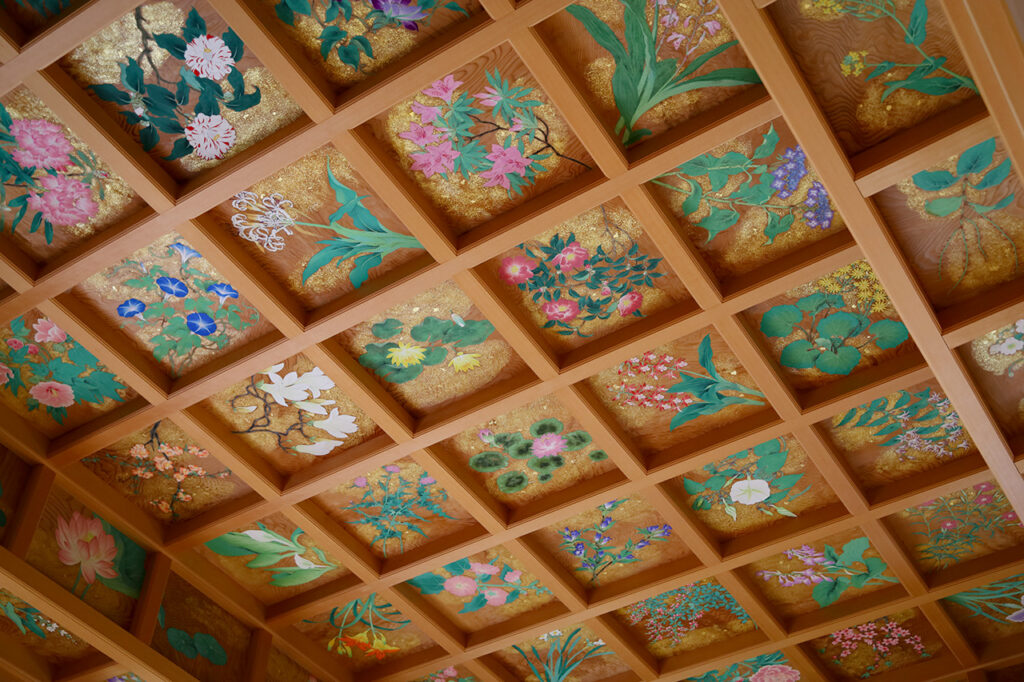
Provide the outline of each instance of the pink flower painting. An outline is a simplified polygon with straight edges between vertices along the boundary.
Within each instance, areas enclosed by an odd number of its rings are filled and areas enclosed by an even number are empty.
[[[548,320],[554,320],[566,322],[573,320],[579,315],[579,306],[575,301],[567,299],[560,299],[555,301],[546,301],[541,308]]]
[[[477,590],[477,583],[474,578],[460,575],[448,578],[444,583],[444,590],[452,595],[460,597],[466,597],[475,594]]]
[[[74,178],[61,175],[47,175],[37,180],[44,192],[29,194],[28,205],[32,210],[40,212],[44,219],[55,225],[66,226],[86,222],[96,214],[98,206],[92,197],[90,187]]]
[[[0,385],[4,385],[8,383],[13,376],[13,370],[5,364],[0,363]]]
[[[801,679],[801,675],[799,671],[787,665],[769,665],[761,668],[750,677],[750,682],[797,682]]]
[[[46,318],[42,318],[33,324],[33,328],[35,331],[34,341],[41,343],[62,343],[66,340],[67,334],[57,324]]]
[[[415,123],[411,123],[408,131],[399,134],[400,138],[406,139],[420,146],[425,147],[438,141],[439,131],[432,125],[419,125]]]
[[[197,76],[214,80],[222,80],[230,73],[235,64],[231,51],[222,38],[211,35],[201,35],[189,42],[184,51],[184,58],[187,66]]]
[[[200,113],[184,128],[186,138],[200,158],[208,160],[220,159],[236,143],[236,132],[233,126],[220,115],[211,116]]]
[[[581,269],[586,266],[588,260],[590,255],[588,251],[577,242],[574,241],[566,245],[564,249],[552,259],[554,264],[558,266],[564,271],[573,271]]]
[[[538,266],[536,262],[523,256],[515,256],[502,260],[499,272],[501,277],[507,284],[514,285],[527,282],[533,274],[534,269]]]
[[[432,97],[436,97],[450,103],[455,91],[459,86],[463,85],[463,81],[456,81],[453,75],[449,74],[442,79],[434,81],[430,87],[423,90],[423,94]]]
[[[429,178],[434,175],[447,173],[452,171],[454,167],[454,162],[459,156],[459,152],[453,149],[452,142],[447,140],[439,144],[428,147],[423,152],[415,152],[409,155],[413,159],[412,170],[420,170]]]
[[[33,386],[29,391],[30,396],[44,406],[56,408],[64,408],[69,407],[75,403],[75,397],[72,387],[64,383],[53,381],[43,381]]]
[[[635,290],[625,293],[619,300],[617,304],[617,310],[620,316],[625,317],[631,315],[641,307],[643,300],[643,296],[641,292]]]
[[[12,153],[13,159],[23,166],[43,169],[64,170],[71,164],[69,155],[75,150],[65,136],[62,126],[45,120],[37,119],[19,119],[11,122],[10,129],[18,147]]]
[[[57,519],[56,539],[59,548],[58,558],[63,564],[71,566],[78,565],[81,576],[89,586],[94,583],[97,575],[109,579],[116,578],[118,574],[113,564],[117,551],[114,537],[105,532],[101,521],[97,518],[87,518],[76,510],[68,522],[62,516]]]
[[[537,437],[533,442],[531,449],[532,455],[539,458],[552,457],[558,455],[567,449],[568,445],[565,437],[560,434],[554,433],[546,433]]]

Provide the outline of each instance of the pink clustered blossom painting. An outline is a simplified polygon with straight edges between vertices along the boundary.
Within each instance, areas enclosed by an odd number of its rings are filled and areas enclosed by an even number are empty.
[[[840,666],[852,656],[866,652],[871,662],[864,665],[859,663],[857,668],[864,667],[860,677],[867,677],[882,672],[893,665],[892,656],[902,652],[912,652],[922,659],[931,657],[920,635],[913,632],[910,628],[890,617],[880,619],[849,628],[842,629],[829,635],[825,646],[819,649],[820,653],[829,655],[833,665]]]
[[[679,371],[688,365],[686,360],[667,354],[657,354],[648,350],[643,355],[631,358],[618,367],[618,383],[606,385],[613,401],[622,405],[658,409],[656,410],[677,412],[693,402],[688,394],[669,391],[667,387],[653,383],[667,378],[675,381]]]

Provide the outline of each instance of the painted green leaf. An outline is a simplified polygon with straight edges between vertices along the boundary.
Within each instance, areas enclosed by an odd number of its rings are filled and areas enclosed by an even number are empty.
[[[690,215],[699,209],[701,201],[703,197],[703,188],[698,182],[692,181],[687,181],[690,187],[690,195],[682,202],[682,209],[685,215]]]
[[[795,221],[795,216],[791,212],[781,217],[773,212],[768,212],[768,222],[764,230],[764,235],[768,238],[766,244],[772,244],[778,235],[786,233],[791,228]]]
[[[995,204],[986,206],[971,203],[973,208],[980,213],[986,213],[1004,208],[1012,202],[1014,198],[1015,194],[1010,194]]]
[[[797,474],[791,474],[780,476],[772,481],[772,487],[779,489],[781,491],[787,491],[795,485],[805,474],[799,473]]]
[[[402,324],[399,320],[392,318],[388,318],[382,322],[375,324],[371,327],[371,333],[378,338],[385,339],[390,338],[402,332]]]
[[[881,349],[887,349],[897,347],[906,341],[909,337],[908,330],[902,322],[888,319],[884,319],[875,322],[870,327],[868,332],[875,336],[875,344]]]
[[[586,431],[578,430],[569,433],[565,435],[566,443],[566,451],[575,451],[584,448],[592,442],[592,437]]]
[[[960,156],[957,162],[957,174],[961,176],[975,173],[979,173],[991,165],[996,146],[995,138],[990,138],[964,151]]]
[[[753,448],[754,454],[758,457],[763,457],[770,454],[777,453],[782,451],[782,444],[779,439],[773,439],[760,444],[759,444]]]
[[[442,341],[449,330],[456,325],[450,320],[442,320],[436,317],[429,316],[411,329],[410,334],[413,340],[423,343],[436,342]]]
[[[720,233],[730,228],[738,221],[740,216],[738,212],[730,209],[722,209],[715,206],[711,207],[709,215],[698,222],[697,226],[703,228],[709,233],[705,243],[709,242]]]
[[[564,425],[557,419],[550,418],[534,422],[530,428],[530,432],[535,438],[546,434],[557,434],[562,432]]]
[[[198,632],[193,637],[195,648],[198,654],[204,657],[215,665],[225,665],[227,662],[227,654],[218,641],[212,636],[206,633]]]
[[[716,475],[708,479],[705,483],[705,487],[709,490],[716,491],[721,489],[727,481],[726,477],[722,475]]]
[[[684,477],[683,482],[684,489],[688,494],[693,495],[699,494],[705,490],[705,486],[700,482]]]
[[[399,384],[410,381],[418,377],[422,372],[424,368],[420,365],[413,365],[403,368],[396,368],[389,365],[385,365],[376,369],[375,373],[391,383]]]
[[[173,649],[190,659],[195,658],[198,652],[192,637],[188,633],[176,628],[167,628],[166,633],[167,639]]]
[[[843,546],[842,551],[838,558],[838,563],[847,567],[855,563],[863,562],[863,554],[870,546],[870,542],[867,537],[860,537],[849,541]]]
[[[820,607],[826,607],[838,600],[850,583],[849,579],[845,576],[841,576],[832,582],[827,581],[816,584],[811,594]]]
[[[795,369],[806,369],[814,366],[815,359],[821,353],[814,345],[805,339],[798,339],[788,344],[783,349],[780,355],[780,363],[784,366]]]
[[[919,188],[926,191],[937,191],[945,189],[953,185],[958,179],[949,172],[942,169],[942,171],[922,171],[912,176],[914,184]]]
[[[821,371],[828,374],[837,375],[847,375],[855,368],[860,361],[861,355],[859,350],[850,346],[842,346],[834,352],[829,350],[822,352],[814,362],[814,366]]]
[[[459,613],[468,613],[477,611],[487,605],[486,597],[481,593],[477,593],[470,601],[463,605],[463,606]]]
[[[769,129],[768,133],[764,134],[762,143],[755,149],[751,159],[761,159],[769,157],[774,153],[780,138],[774,129],[774,124],[772,124]]]
[[[508,460],[502,453],[491,451],[479,453],[470,458],[469,465],[474,470],[487,473],[502,469],[508,465]]]
[[[760,326],[760,331],[768,337],[785,337],[791,334],[795,325],[803,320],[803,312],[794,305],[777,305],[765,312],[761,319]]]
[[[468,559],[464,558],[444,565],[442,568],[447,571],[452,575],[459,575],[471,569],[471,563]]]
[[[444,591],[444,584],[445,580],[442,576],[432,573],[425,573],[408,581],[408,583],[417,589],[423,594],[428,595],[437,594]]]
[[[771,477],[783,467],[787,460],[788,452],[777,452],[759,457],[755,477],[763,479]]]
[[[442,363],[447,357],[449,350],[442,346],[434,346],[426,349],[424,356],[421,362],[425,366],[432,366]]]
[[[991,170],[987,172],[983,178],[974,186],[977,189],[986,189],[997,185],[1001,183],[1008,177],[1011,170],[1011,163],[1009,159],[1003,159],[1005,160]]]
[[[526,488],[529,482],[529,478],[525,473],[518,471],[510,471],[499,475],[496,481],[496,485],[499,491],[507,494],[511,494]]]
[[[870,321],[864,316],[844,311],[840,311],[829,315],[818,322],[817,331],[822,337],[846,339],[860,334]]]
[[[927,0],[916,0],[913,10],[906,28],[905,43],[912,45],[921,45],[925,39],[927,34],[927,30],[926,26],[928,17]]]
[[[454,342],[454,346],[458,348],[475,345],[483,342],[493,333],[495,329],[492,323],[486,320],[464,320],[463,326],[453,324],[444,337],[444,342],[449,343]]]

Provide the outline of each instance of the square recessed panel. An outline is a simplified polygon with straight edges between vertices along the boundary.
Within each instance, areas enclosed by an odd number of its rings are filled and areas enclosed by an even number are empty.
[[[38,263],[46,263],[81,246],[89,237],[127,218],[144,207],[144,203],[124,179],[119,177],[40,100],[28,88],[18,87],[0,99],[0,132],[10,137],[5,142],[6,164],[16,167],[9,169],[2,201],[6,215],[1,233],[5,248],[18,248]]]
[[[59,624],[31,605],[5,589],[0,589],[0,635],[37,655],[53,666],[60,667],[82,659],[96,652],[88,644],[66,630]]]
[[[406,583],[464,632],[474,633],[543,607],[556,601],[550,589],[540,583],[537,577],[527,572],[517,558],[501,545],[420,575]]]
[[[503,44],[443,78],[423,86],[419,93],[371,120],[373,130],[403,170],[457,233],[463,233],[592,168],[592,159],[510,46]]]
[[[867,261],[856,261],[816,280],[800,286],[749,309],[744,313],[753,328],[759,329],[772,356],[778,363],[791,386],[798,390],[817,388],[877,366],[915,350],[906,327],[900,320],[884,288]]]
[[[962,633],[974,644],[984,644],[1016,635],[1024,632],[1024,574],[1018,574],[944,598],[941,602]]]
[[[281,474],[291,474],[314,465],[319,459],[337,457],[347,450],[383,434],[372,420],[318,367],[303,355],[298,355],[263,370],[245,381],[220,391],[201,403],[202,407],[222,421],[244,444],[244,449],[265,459]]]
[[[623,661],[591,630],[582,624],[552,631],[538,637],[518,643],[515,648],[510,647],[496,651],[493,655],[514,678],[526,682],[544,682],[544,678],[537,678],[533,670],[545,671],[544,663],[550,660],[561,661],[565,660],[578,661],[578,665],[572,672],[572,679],[581,682],[596,682],[609,679],[630,671],[629,666]],[[563,665],[558,670],[565,670]]]
[[[112,445],[80,460],[91,471],[119,494],[129,499],[144,512],[167,525],[190,519],[213,507],[251,492],[249,487],[206,450],[192,440],[171,420],[161,420],[116,442]]]
[[[359,671],[396,661],[416,653],[435,648],[435,644],[418,626],[414,624],[381,593],[373,592],[364,598],[345,603],[339,603],[328,611],[303,620],[294,626],[303,636],[313,641],[321,649],[325,647],[337,661],[339,667],[348,670]]]
[[[899,584],[891,569],[860,529],[854,529],[792,548],[779,554],[754,562],[743,569],[749,579],[756,585],[778,614],[789,617],[813,612],[835,604],[842,604],[874,592]]]
[[[894,233],[930,300],[936,306],[946,306],[978,296],[1022,275],[1021,253],[1024,249],[1024,190],[1001,141],[996,138],[989,138],[901,181],[874,197],[885,220]]]
[[[724,540],[747,535],[835,503],[839,500],[799,443],[790,435],[764,442],[671,480],[669,485],[683,495],[696,516],[718,538]]]
[[[624,146],[650,139],[710,109],[760,82],[723,13],[716,2],[666,3],[644,5],[644,16],[637,16],[634,8],[611,0],[588,0],[569,6],[541,24],[540,33],[608,129]],[[636,83],[655,78],[669,80],[674,87],[651,88],[655,93],[646,97],[638,95]],[[635,30],[650,34],[651,38],[631,50],[613,47],[613,42],[631,45],[634,39],[625,37]],[[652,62],[659,59],[657,72]],[[641,45],[651,45],[646,51]]]
[[[668,308],[689,296],[680,280],[664,261],[659,251],[637,220],[619,199],[615,199],[520,244],[488,262],[486,266],[503,297],[508,296],[533,324],[542,330],[545,341],[558,351],[567,351],[624,328],[644,317]]]
[[[536,532],[539,543],[589,589],[609,585],[647,570],[689,557],[691,553],[659,513],[639,496],[615,499]]]
[[[484,11],[477,0],[459,0],[450,2],[416,3],[300,3],[283,0],[260,0],[272,24],[269,28],[276,34],[284,33],[305,55],[307,62],[338,87],[346,88],[368,79],[422,46],[426,49],[459,33],[463,23]]]
[[[359,294],[363,285],[388,275],[425,254],[423,247],[334,147],[322,147],[222,203],[213,212],[214,219],[241,242],[264,270],[280,283],[308,309],[313,309],[346,295]]]
[[[176,574],[171,572],[160,608],[158,622],[152,641],[152,647],[171,662],[200,679],[240,679],[246,666],[247,654],[251,631],[205,594]]]
[[[397,556],[427,544],[478,526],[472,516],[448,495],[432,476],[410,458],[404,458],[329,489],[312,499],[333,518],[342,524],[378,556],[384,558]]]
[[[34,36],[63,19],[75,9],[87,4],[89,0],[31,0],[13,1],[7,0],[2,3],[3,10],[16,25],[25,32],[26,36]]]
[[[465,475],[474,477],[484,485],[487,492],[507,507],[516,509],[616,469],[599,443],[595,443],[590,433],[583,429],[573,414],[554,396],[547,396],[479,425],[466,430],[441,444],[445,454],[462,462],[466,469]]]
[[[273,647],[268,658],[266,676],[267,682],[309,682],[316,679],[304,668],[278,649]]]
[[[764,654],[733,663],[727,667],[723,667],[710,672],[713,680],[750,679],[756,679],[756,672],[767,668],[768,672],[761,674],[768,682],[774,678],[786,682],[796,682],[804,678],[800,666],[789,660],[780,650],[769,654]],[[705,675],[685,678],[685,682],[703,682],[708,679]]]
[[[918,609],[909,609],[885,617],[840,630],[811,641],[815,653],[835,678],[841,680],[853,680],[867,678],[904,668],[928,659],[943,651],[941,640],[928,621]]]
[[[1024,368],[1024,318],[989,332],[961,348],[960,355],[976,383],[994,417],[1008,434],[1015,435],[1024,431],[1024,381],[1020,381]]]
[[[30,565],[122,627],[128,627],[145,578],[146,551],[118,529],[91,511],[62,489],[55,486],[51,490],[25,558]]]
[[[529,369],[464,291],[451,281],[446,281],[343,332],[337,337],[346,350],[415,416],[419,417],[474,394],[501,381],[520,377]]]
[[[0,540],[1,542],[18,509],[18,505],[31,470],[30,466],[11,451],[0,448]]]
[[[767,410],[767,401],[750,376],[717,332],[710,328],[637,355],[586,380],[591,390],[644,453],[655,453],[674,446],[682,446],[694,439]],[[706,399],[697,396],[713,386]]]
[[[949,400],[934,381],[928,381],[868,402],[837,415],[824,424],[833,445],[847,461],[858,480],[865,488],[872,489],[931,470],[978,451]]]
[[[347,568],[317,545],[315,541],[280,512],[217,537],[207,542],[197,550],[202,556],[228,574],[246,590],[268,605],[274,603],[350,574]]]
[[[614,615],[649,652],[658,658],[665,658],[722,642],[756,630],[756,625],[744,609],[716,579],[708,579],[686,585],[640,601],[615,611]]]
[[[885,11],[850,0],[782,0],[767,8],[839,140],[848,153],[854,154],[979,94],[978,90],[957,45],[939,2],[885,3]]]
[[[845,226],[826,189],[820,181],[801,147],[781,118],[721,145],[651,180],[648,185],[677,219],[684,233],[705,258],[714,273],[723,280],[739,277],[810,244],[844,230]]]
[[[90,277],[72,290],[74,296],[85,303],[103,324],[119,327],[135,346],[152,357],[169,376],[176,378],[193,372],[222,354],[227,353],[273,330],[273,326],[263,318],[255,307],[218,273],[210,262],[177,233],[169,233],[121,261]]]
[[[0,403],[48,437],[55,437],[119,407],[138,395],[57,324],[34,309],[0,327]]]
[[[922,572],[931,573],[943,570],[964,562],[1019,545],[1024,539],[1024,528],[1006,496],[994,482],[988,481],[966,488],[902,511],[890,518],[892,527]]]
[[[189,1],[144,3],[91,37],[60,60],[60,66],[120,125],[127,126],[138,143],[175,179],[182,181],[195,177],[297,119],[303,112],[239,37],[203,0]]]

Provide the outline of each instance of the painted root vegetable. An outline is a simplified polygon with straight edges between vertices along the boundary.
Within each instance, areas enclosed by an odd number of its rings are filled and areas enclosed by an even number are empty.
[[[361,70],[363,59],[371,60],[375,58],[370,38],[388,27],[417,33],[421,26],[428,26],[435,13],[442,8],[469,16],[468,12],[457,2],[451,0],[441,7],[438,0],[329,0],[322,2],[314,0],[280,0],[275,6],[276,15],[281,21],[290,26],[296,27],[296,15],[311,17],[322,29],[318,37],[321,57],[326,62],[334,52],[342,63],[357,71]]]
[[[684,490],[692,497],[692,509],[697,510],[719,509],[735,521],[738,506],[749,506],[769,516],[776,515],[795,517],[794,513],[782,505],[786,502],[791,502],[808,491],[810,487],[796,492],[795,487],[804,474],[780,474],[790,454],[785,439],[774,439],[705,466],[702,470],[711,476],[703,481],[683,477]]]
[[[447,366],[457,373],[472,371],[480,366],[479,353],[468,352],[462,349],[483,343],[494,332],[494,326],[487,320],[464,319],[453,312],[448,321],[431,316],[425,318],[409,330],[408,335],[414,343],[387,341],[383,343],[369,343],[358,359],[360,364],[372,370],[385,381],[395,384],[405,383],[418,377],[426,366],[442,365],[448,359]],[[404,333],[402,322],[393,317],[372,325],[371,332],[376,338],[383,340],[390,339]],[[448,361],[449,352],[454,356]]]
[[[519,433],[494,433],[486,428],[477,433],[481,441],[495,449],[481,452],[470,458],[469,466],[476,471],[493,474],[514,465],[510,460],[524,460],[538,482],[545,483],[551,481],[555,472],[566,464],[566,453],[578,452],[591,444],[592,438],[586,431],[580,430],[564,433],[564,424],[557,419],[549,418],[538,421],[531,425],[529,432],[531,439]],[[517,493],[527,488],[531,481],[530,473],[514,469],[497,475],[495,483],[499,491],[506,494]],[[598,462],[607,459],[607,453],[599,449],[589,451],[587,456],[591,461]]]
[[[1006,193],[1002,186],[1009,178],[1012,169],[1009,157],[994,166],[995,138],[991,138],[961,153],[957,159],[955,173],[945,170],[919,172],[912,177],[915,187],[928,193],[929,198],[924,202],[924,211],[928,216],[940,219],[950,218],[958,222],[945,237],[940,255],[940,275],[945,277],[947,251],[955,244],[962,250],[963,268],[949,291],[956,289],[964,279],[971,267],[969,242],[972,236],[983,259],[988,260],[988,255],[982,243],[982,227],[1007,243],[1003,248],[1013,254],[1013,272],[1017,271],[1019,260],[1015,241],[1006,231],[1008,215],[1001,211],[1014,201],[1015,193]]]
[[[680,643],[687,634],[707,623],[702,623],[703,616],[724,611],[729,619],[737,619],[742,623],[750,622],[750,617],[723,586],[712,578],[675,589],[630,605],[626,609],[630,625],[643,623],[647,639],[652,642],[667,640],[673,645]]]
[[[1024,623],[1024,575],[1016,575],[993,583],[944,598],[944,601],[960,605],[969,611],[971,617],[982,617],[998,623]]]
[[[196,632],[192,634],[180,629],[172,627],[166,627],[166,614],[162,605],[158,612],[158,624],[165,632],[168,642],[172,648],[191,660],[198,657],[204,658],[214,665],[222,666],[227,664],[228,660],[227,653],[215,637],[203,632]]]
[[[667,2],[653,4],[652,12],[648,13],[646,0],[622,0],[626,42],[621,41],[611,28],[589,9],[580,5],[570,5],[566,9],[614,60],[615,70],[611,82],[615,103],[620,115],[615,130],[624,145],[629,145],[651,134],[651,130],[635,127],[645,113],[664,101],[676,95],[704,88],[739,86],[760,83],[757,73],[752,68],[718,68],[698,74],[714,58],[737,45],[739,41],[731,40],[701,53],[701,46],[724,28],[718,18],[717,3],[713,0],[698,0],[696,13],[679,15],[680,3],[670,7]],[[676,56],[662,59],[658,56],[667,54]]]
[[[206,547],[218,555],[230,557],[256,555],[246,567],[274,572],[270,585],[285,587],[302,585],[314,581],[339,567],[328,559],[324,552],[315,546],[307,546],[298,542],[304,531],[298,528],[287,538],[271,530],[261,523],[257,523],[258,529],[224,534],[206,543]],[[295,566],[277,566],[281,562],[290,559]],[[320,564],[305,557],[306,553],[313,553]]]
[[[337,629],[337,634],[330,639],[327,645],[327,650],[351,658],[358,651],[368,658],[383,660],[390,654],[400,650],[388,643],[386,633],[396,631],[406,627],[409,623],[395,607],[379,598],[378,593],[373,593],[364,600],[354,600],[342,607],[332,608],[326,620],[303,620],[309,624],[326,623]],[[359,631],[353,633],[353,628]]]
[[[220,36],[208,35],[206,22],[194,8],[190,10],[180,34],[152,34],[140,6],[134,10],[134,18],[143,48],[139,58],[149,65],[156,83],[145,83],[145,74],[138,60],[131,57],[119,64],[121,71],[120,85],[102,84],[88,86],[100,99],[125,107],[119,113],[129,125],[136,126],[143,149],[149,151],[159,145],[161,132],[174,139],[172,151],[163,159],[174,160],[192,154],[203,160],[221,159],[237,142],[237,131],[222,115],[222,106],[234,112],[242,112],[258,105],[262,99],[259,87],[247,93],[243,75],[235,65],[244,58],[244,43],[231,28]],[[172,58],[183,63],[171,80],[161,75],[153,56],[156,50],[163,50]],[[226,92],[221,82],[226,78],[230,90]],[[194,104],[189,104],[195,94]]]
[[[890,654],[910,649],[917,653],[922,659],[931,656],[927,652],[920,636],[888,617],[857,626],[843,629],[831,634],[825,647],[818,651],[823,654],[830,651],[834,665],[842,665],[846,659],[856,654],[860,657],[866,651],[873,655],[873,661],[867,664],[861,677],[867,677],[878,672],[880,664],[884,667],[892,666],[892,661],[886,659]]]
[[[137,599],[144,579],[146,554],[144,550],[115,528],[99,517],[87,516],[76,510],[68,520],[59,515],[55,535],[58,550],[57,559],[64,565],[79,567],[71,592],[75,593],[80,580],[84,579],[85,587],[79,596],[83,599],[95,583],[99,582],[110,589]]]
[[[801,674],[798,670],[788,665],[788,660],[780,651],[769,654],[764,654],[732,664],[726,669],[710,671],[700,676],[686,678],[686,682],[800,682]]]
[[[305,228],[312,227],[334,232],[341,236],[316,242],[322,246],[309,260],[302,271],[302,283],[333,262],[338,266],[352,259],[354,268],[349,273],[350,284],[357,289],[365,283],[371,269],[380,265],[386,256],[400,249],[423,250],[423,246],[415,237],[388,230],[362,202],[368,196],[362,196],[336,179],[328,163],[327,180],[334,193],[339,206],[329,217],[329,224],[310,223],[295,220],[288,211],[294,204],[279,193],[261,196],[246,190],[235,195],[232,206],[240,212],[232,215],[232,224],[242,238],[258,244],[267,251],[273,252],[285,249],[286,237],[292,235],[294,229],[305,234],[314,234]],[[341,224],[345,217],[352,224],[351,228]]]
[[[496,607],[511,603],[524,594],[542,595],[551,594],[549,589],[541,585],[536,579],[528,583],[522,582],[522,572],[494,558],[488,563],[471,562],[466,558],[441,567],[451,576],[447,578],[438,573],[425,573],[407,582],[425,595],[447,593],[465,600],[459,613],[471,613],[488,606]]]
[[[830,229],[835,213],[826,189],[815,179],[804,189],[799,189],[809,174],[805,154],[799,145],[787,148],[784,153],[776,155],[779,137],[772,125],[760,144],[750,155],[732,150],[718,157],[710,153],[699,156],[656,178],[654,183],[684,195],[681,207],[687,218],[693,220],[699,213],[703,216],[693,224],[707,231],[706,243],[738,224],[742,212],[748,209],[759,209],[765,217],[763,232],[768,246],[781,234],[788,232],[799,220],[808,227],[823,230]],[[806,197],[801,201],[792,203],[784,201],[798,193]],[[710,187],[706,191],[697,178],[707,178]],[[775,160],[768,161],[775,154]]]
[[[530,647],[530,656],[517,645],[512,646],[526,662],[536,679],[546,682],[566,682],[571,672],[587,660],[601,656],[611,655],[615,652],[603,650],[606,645],[601,639],[591,640],[583,634],[581,628],[577,628],[564,637],[560,630],[555,630],[539,637],[541,641],[548,647],[543,658],[535,645]]]

